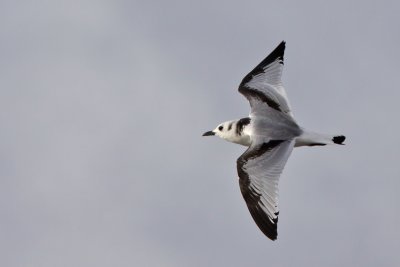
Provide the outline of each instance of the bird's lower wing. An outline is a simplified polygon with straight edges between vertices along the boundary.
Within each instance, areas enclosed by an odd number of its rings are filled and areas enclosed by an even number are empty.
[[[239,177],[240,188],[249,210],[254,220],[262,232],[269,238],[273,240],[277,239],[277,226],[279,209],[278,208],[278,184],[280,175],[289,157],[294,146],[294,140],[271,140],[267,142],[254,142],[257,144],[252,144],[246,152],[237,159],[237,169]]]

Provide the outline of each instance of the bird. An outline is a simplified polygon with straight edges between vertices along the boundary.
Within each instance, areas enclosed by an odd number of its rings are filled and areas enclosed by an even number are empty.
[[[225,140],[248,147],[242,155],[236,161],[240,190],[249,211],[256,224],[266,237],[272,240],[276,240],[278,235],[277,228],[279,211],[278,202],[278,182],[285,165],[294,147],[309,146],[322,146],[334,144],[342,145],[346,137],[342,135],[323,134],[307,130],[299,125],[295,119],[285,90],[282,83],[282,75],[284,63],[284,53],[286,44],[283,40],[276,48],[249,73],[243,78],[237,90],[249,101],[251,110],[248,117],[221,123],[213,130],[205,132],[202,136],[216,136]]]

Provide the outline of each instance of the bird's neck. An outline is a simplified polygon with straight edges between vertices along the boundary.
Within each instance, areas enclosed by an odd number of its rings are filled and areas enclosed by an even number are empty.
[[[249,134],[250,122],[251,122],[250,118],[241,118],[243,119],[236,120],[233,124],[232,131],[230,131],[225,137],[224,135],[224,139],[228,141],[246,146],[250,146],[251,142],[251,139]]]

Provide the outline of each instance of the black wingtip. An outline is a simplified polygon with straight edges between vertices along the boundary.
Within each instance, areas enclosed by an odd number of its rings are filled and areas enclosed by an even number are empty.
[[[244,77],[239,87],[239,88],[244,84],[251,80],[253,76],[264,72],[264,67],[279,59],[280,64],[284,65],[284,54],[286,41],[282,41],[267,57],[263,60],[249,73]]]
[[[281,60],[281,64],[283,64],[284,57],[284,53],[286,45],[286,42],[284,41],[282,41],[268,56],[264,61],[269,63],[273,61],[278,58]]]
[[[273,241],[277,240],[278,233],[277,230],[278,217],[271,219],[262,211],[260,207],[256,206],[252,207],[248,206],[251,215],[259,228],[264,234],[268,238]]]
[[[338,136],[334,136],[332,140],[334,143],[343,145],[344,140],[345,142],[346,137],[342,135]]]

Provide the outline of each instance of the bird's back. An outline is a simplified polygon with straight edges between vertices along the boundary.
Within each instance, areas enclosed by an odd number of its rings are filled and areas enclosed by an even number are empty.
[[[289,116],[285,114],[271,109],[267,117],[262,114],[250,114],[251,122],[249,131],[251,136],[258,138],[263,137],[267,140],[290,140],[296,138],[302,134],[302,130],[293,119]]]

